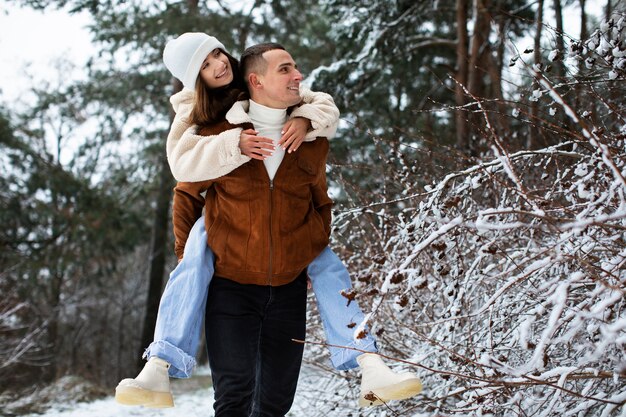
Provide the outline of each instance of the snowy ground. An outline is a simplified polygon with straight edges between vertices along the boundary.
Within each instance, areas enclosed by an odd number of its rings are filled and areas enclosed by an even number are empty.
[[[172,378],[172,389],[174,396],[175,408],[161,409],[125,406],[115,402],[113,395],[93,402],[85,402],[57,404],[43,414],[29,414],[23,417],[138,417],[142,416],[159,417],[213,417],[213,391],[210,385],[210,377],[208,368],[199,368],[192,379],[182,380]],[[319,370],[303,366],[298,391],[295,402],[288,416],[294,417],[311,416],[318,414],[310,402],[310,396],[303,392],[311,390],[311,380]],[[354,403],[356,406],[356,400],[352,399]]]
[[[119,417],[123,416],[180,417],[205,417],[213,415],[213,393],[211,389],[202,389],[196,391],[177,395],[175,398],[175,407],[167,409],[156,409],[140,407],[130,407],[121,405],[115,402],[113,396],[109,397],[89,403],[78,403],[73,405],[59,406],[53,407],[44,414],[32,414],[27,417]]]
[[[167,417],[209,417],[213,415],[213,391],[210,386],[210,377],[208,369],[200,368],[191,379],[184,380],[172,379],[172,389],[174,396],[175,408],[161,409],[126,406],[116,403],[113,396],[114,388],[111,389],[112,395],[102,399],[91,402],[84,402],[65,404],[56,404],[44,414],[30,414],[25,417],[132,417],[136,416]]]
[[[171,387],[174,397],[175,408],[158,409],[123,405],[116,403],[113,395],[115,387],[111,387],[111,395],[105,398],[88,402],[69,401],[72,396],[70,385],[60,385],[53,394],[44,395],[48,398],[58,398],[59,402],[42,414],[37,413],[21,415],[21,417],[181,417],[213,417],[213,391],[211,385],[210,371],[207,365],[196,369],[191,379],[172,379]],[[357,372],[341,373],[341,378],[329,378],[330,372],[338,375],[335,370],[314,365],[305,361],[302,366],[294,403],[287,417],[383,417],[395,415],[393,409],[400,406],[399,403],[391,402],[388,407],[359,408],[356,402],[360,391],[360,378]],[[414,417],[426,417],[427,415],[414,410],[409,414],[402,415]],[[40,391],[37,397],[34,401],[41,401],[42,396]],[[1,405],[0,407],[0,417],[4,417]]]

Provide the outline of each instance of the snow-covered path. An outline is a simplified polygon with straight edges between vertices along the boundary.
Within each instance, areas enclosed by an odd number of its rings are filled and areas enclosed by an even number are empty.
[[[171,387],[174,397],[175,408],[160,409],[132,406],[125,406],[117,403],[113,396],[113,387],[111,396],[90,402],[56,404],[43,414],[29,414],[21,417],[149,417],[213,417],[213,390],[210,384],[210,372],[208,367],[202,367],[197,370],[192,378],[183,380],[173,378]],[[309,391],[311,387],[311,378],[315,380],[317,371],[311,367],[303,366],[294,404],[288,416],[292,417],[310,415],[318,415],[308,402],[306,395],[302,395],[302,391]]]
[[[213,391],[208,367],[199,367],[191,379],[172,379],[171,386],[175,404],[175,408],[159,409],[121,405],[116,402],[113,395],[115,387],[111,387],[111,396],[90,402],[67,402],[60,401],[42,414],[33,413],[20,417],[210,417],[214,416],[213,407]],[[388,413],[384,407],[358,408],[357,401],[360,385],[359,379],[352,379],[351,383],[341,378],[327,378],[329,371],[304,363],[301,371],[294,403],[286,417],[336,417],[357,416],[368,417],[392,415],[393,412]],[[427,414],[422,414],[416,410],[411,414],[405,414],[411,417],[427,417]],[[0,408],[0,417],[4,416]],[[396,405],[392,403],[390,410]]]
[[[32,414],[26,417],[136,417],[144,416],[157,417],[209,417],[213,415],[213,393],[211,389],[206,389],[193,392],[181,394],[175,397],[175,407],[166,409],[157,409],[141,407],[134,407],[124,406],[116,403],[113,396],[87,403],[78,403],[73,405],[59,406],[50,409],[44,414]]]
[[[117,403],[112,395],[96,401],[70,404],[57,404],[44,414],[31,414],[24,417],[139,417],[143,416],[158,417],[208,417],[213,416],[213,389],[209,387],[210,379],[207,375],[196,375],[190,380],[172,380],[172,388],[175,404],[175,408],[159,409],[122,405]]]

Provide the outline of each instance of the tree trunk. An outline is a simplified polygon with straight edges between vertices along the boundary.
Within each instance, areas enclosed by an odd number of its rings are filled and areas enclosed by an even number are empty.
[[[462,86],[467,86],[468,60],[468,42],[467,19],[467,0],[456,0],[457,39],[456,54],[457,66],[455,93],[455,100],[457,108],[455,112],[456,132],[456,145],[459,150],[464,151],[469,151],[469,134],[468,111],[462,107],[466,104],[465,93]]]
[[[612,18],[614,13],[619,12],[621,4],[621,2],[617,1],[614,8],[612,0],[607,0],[605,20],[608,23]],[[610,102],[616,103],[619,99],[619,93],[618,89],[614,87],[617,80],[609,82],[610,88],[608,88],[608,93]],[[607,123],[613,122],[617,123],[620,119],[615,112],[610,112],[608,115]],[[613,41],[613,29],[608,29],[605,35],[608,41]],[[593,119],[598,114],[595,104],[591,114]]]
[[[564,63],[564,59],[567,55],[565,47],[563,25],[562,7],[561,0],[554,0],[553,5],[555,13],[556,25],[556,47],[559,52],[561,52],[561,58],[554,62],[553,65],[555,77],[557,82],[565,82],[566,69]],[[570,127],[569,117],[563,112],[559,112],[558,121],[564,130],[569,131]],[[551,145],[556,140],[552,139],[548,141]]]
[[[149,287],[143,326],[140,350],[137,363],[137,369],[141,369],[143,365],[141,357],[144,349],[153,341],[154,332],[165,274],[165,255],[168,244],[169,210],[172,198],[172,190],[174,183],[168,164],[164,145],[160,160],[158,186],[152,231],[149,280]],[[198,11],[198,0],[188,0],[189,13],[195,15]],[[182,90],[182,83],[174,78],[173,83],[174,94]],[[170,125],[174,118],[174,112],[170,110]]]
[[[48,326],[49,338],[51,346],[51,351],[50,372],[47,376],[44,371],[44,379],[49,378],[57,379],[64,375],[64,367],[61,361],[64,353],[62,351],[63,345],[62,341],[64,336],[60,330],[61,297],[63,282],[63,272],[57,267],[55,267],[55,272],[51,277],[50,300],[51,317]]]
[[[527,149],[532,149],[537,146],[539,134],[539,118],[538,114],[539,112],[538,101],[530,101],[530,126],[527,144]],[[543,0],[538,0],[537,4],[536,21],[536,28],[537,26],[534,42],[534,63],[537,64],[541,63],[541,37],[543,22]],[[533,89],[539,88],[538,81],[533,81]]]
[[[476,99],[480,99],[484,94],[484,76],[487,70],[487,66],[484,59],[485,55],[491,53],[491,49],[488,43],[490,28],[490,18],[488,10],[489,0],[474,0],[473,12],[474,14],[474,32],[472,35],[470,51],[468,74],[468,90]],[[469,143],[470,154],[477,155],[478,151],[477,146],[471,137]],[[479,115],[470,119],[472,124],[483,125],[483,116]]]
[[[587,26],[587,18],[585,9],[586,7],[586,0],[580,0],[581,15],[580,30],[580,39],[583,40],[587,39],[588,35]]]
[[[575,86],[575,101],[575,110],[579,112],[581,105],[581,85],[580,83],[583,79],[582,75],[584,70],[584,61],[579,59],[578,64],[577,77],[576,75],[577,82]],[[587,28],[586,4],[586,0],[579,0],[581,12],[580,25],[580,38],[581,42],[587,39],[588,35]]]
[[[504,134],[510,131],[508,120],[506,116],[507,108],[504,99],[502,88],[502,78],[500,68],[500,63],[501,55],[494,56],[493,54],[486,54],[486,65],[488,65],[488,72],[490,76],[491,86],[490,87],[491,92],[490,96],[496,99],[495,113],[496,117],[494,118],[496,122],[495,126],[498,134]]]
[[[563,56],[565,56],[565,46],[563,28],[563,21],[561,0],[553,0],[553,5],[555,13],[556,25],[556,47],[559,52],[563,53]],[[565,74],[565,69],[562,58],[560,59],[553,64],[558,81],[560,81]]]
[[[198,13],[198,8],[199,0],[187,0],[187,5],[189,9],[188,12],[190,15],[194,15]]]
[[[165,255],[168,245],[169,209],[172,198],[173,181],[169,168],[165,151],[162,151],[160,161],[158,186],[152,231],[148,295],[146,305],[141,342],[141,353],[153,341],[153,337],[161,294],[163,287],[165,272]],[[182,89],[181,82],[175,81],[175,93]],[[141,354],[138,358],[138,369],[142,367]],[[174,120],[172,115],[170,121]]]

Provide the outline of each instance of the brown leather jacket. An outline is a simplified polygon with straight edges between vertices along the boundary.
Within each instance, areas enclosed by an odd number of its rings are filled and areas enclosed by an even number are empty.
[[[185,243],[192,226],[200,216],[204,205],[208,243],[216,256],[215,275],[246,284],[279,286],[292,282],[329,243],[332,201],[327,194],[325,167],[329,145],[326,138],[319,138],[312,142],[303,142],[296,153],[286,153],[272,183],[262,161],[253,159],[224,176],[213,180],[198,182],[180,182],[174,189],[173,224],[176,241],[175,248],[178,258],[182,258]],[[247,125],[234,126],[225,121],[200,130],[200,135],[214,135],[235,127],[252,127]]]

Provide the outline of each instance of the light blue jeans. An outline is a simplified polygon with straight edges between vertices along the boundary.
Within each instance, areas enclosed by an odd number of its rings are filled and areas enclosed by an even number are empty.
[[[214,256],[208,245],[203,216],[193,226],[185,246],[183,258],[172,273],[161,297],[153,341],[143,354],[144,358],[156,356],[170,363],[169,373],[171,377],[189,378],[195,365],[195,358],[200,340],[209,285],[214,273]],[[355,348],[369,352],[377,352],[375,340],[369,333],[362,339],[355,339],[354,330],[347,326],[351,323],[360,324],[364,317],[355,299],[348,304],[348,300],[340,294],[342,290],[349,291],[352,287],[348,271],[331,249],[327,247],[309,266],[307,270],[317,302],[328,344]],[[333,366],[338,370],[345,370],[358,367],[356,359],[362,352],[344,348],[329,347]]]

